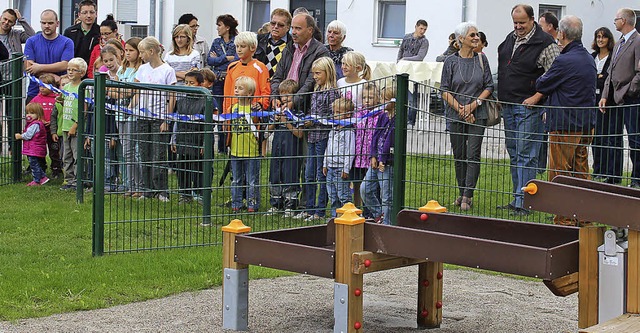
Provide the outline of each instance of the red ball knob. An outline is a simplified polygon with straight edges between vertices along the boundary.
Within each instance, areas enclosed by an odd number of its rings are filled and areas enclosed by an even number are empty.
[[[359,289],[355,289],[354,291],[354,295],[357,297],[359,297],[362,293],[363,292]]]
[[[441,301],[437,301],[436,303],[436,307],[437,309],[441,309],[443,304],[442,303]]]
[[[369,267],[371,264],[371,260],[367,259],[364,261],[364,266],[367,267]]]
[[[422,284],[423,284],[424,287],[429,287],[430,283],[429,280],[423,280]]]
[[[426,221],[428,218],[427,214],[421,214],[420,218],[422,221]]]
[[[437,279],[442,279],[443,275],[443,273],[442,272],[438,272],[437,275]]]
[[[361,326],[362,326],[360,322],[355,322],[354,324],[354,328],[357,330],[361,328]]]
[[[421,313],[422,318],[423,317],[427,317],[429,314],[428,310],[424,309]]]

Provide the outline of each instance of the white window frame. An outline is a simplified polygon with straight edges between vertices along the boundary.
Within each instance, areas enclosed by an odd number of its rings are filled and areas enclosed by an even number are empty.
[[[251,31],[256,32],[265,22],[260,22],[257,28],[252,27],[253,21],[252,23],[253,17],[254,4],[261,3],[266,3],[268,8],[267,11],[268,11],[267,16],[270,16],[270,0],[247,0],[246,3],[246,10],[245,19],[246,25],[245,30],[247,31]]]
[[[403,4],[405,7],[405,14],[404,19],[406,23],[406,0],[377,0],[374,4],[374,22],[373,41],[372,45],[376,46],[397,47],[399,46],[405,33],[403,32],[401,36],[393,38],[381,37],[383,26],[386,22],[383,22],[384,16],[384,12],[383,14],[385,4]],[[402,27],[404,30],[404,23]],[[394,24],[393,22],[390,24]]]
[[[562,5],[544,4],[539,4],[538,9],[538,15],[537,20],[538,18],[538,21],[542,14],[543,14],[548,11],[555,14],[559,21],[561,19],[564,14],[566,7]]]

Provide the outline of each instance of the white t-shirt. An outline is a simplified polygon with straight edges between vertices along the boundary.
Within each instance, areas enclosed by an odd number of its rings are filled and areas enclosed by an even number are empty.
[[[363,79],[355,83],[347,83],[344,77],[337,81],[337,85],[340,91],[342,97],[346,98],[351,94],[351,99],[354,103],[357,111],[362,107],[362,94],[364,83],[368,82],[367,80]]]
[[[145,83],[167,85],[174,85],[176,82],[175,70],[166,63],[165,63],[153,69],[149,63],[140,66],[136,74],[135,79],[141,83]],[[165,91],[140,90],[139,105],[140,109],[144,108],[157,115],[166,115],[167,109],[168,93]],[[141,115],[147,117],[153,116],[141,110]]]
[[[195,49],[188,55],[178,55],[166,53],[163,60],[177,72],[187,72],[191,70],[191,68],[200,66],[201,62],[201,58],[199,52]],[[177,85],[184,85],[184,81],[179,81]]]

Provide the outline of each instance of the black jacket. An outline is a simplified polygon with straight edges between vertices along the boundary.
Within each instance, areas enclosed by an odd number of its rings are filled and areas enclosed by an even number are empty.
[[[254,58],[260,61],[266,65],[268,61],[267,59],[267,55],[266,51],[270,34],[271,33],[264,33],[266,34],[261,34],[257,36],[258,43],[255,54],[254,53]],[[288,31],[286,36],[287,40],[287,47],[292,47],[293,41],[291,34]]]
[[[64,31],[63,35],[69,38],[73,41],[74,45],[74,56],[82,58],[89,64],[91,53],[95,45],[99,44],[101,36],[100,31],[99,25],[94,23],[89,32],[85,35],[83,34],[81,26],[82,23],[79,23],[68,28]]]

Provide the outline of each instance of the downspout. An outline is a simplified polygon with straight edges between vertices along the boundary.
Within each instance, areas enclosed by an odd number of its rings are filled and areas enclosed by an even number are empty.
[[[155,36],[156,20],[156,0],[150,0],[150,15],[149,32],[149,36]]]
[[[467,0],[462,0],[462,10],[461,17],[462,21],[460,22],[466,22],[467,20]]]
[[[164,10],[165,2],[164,0],[160,0],[159,14],[160,22],[163,22],[164,16]],[[160,24],[158,30],[158,39],[161,40],[162,40],[163,36],[163,24]]]

